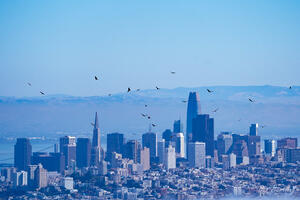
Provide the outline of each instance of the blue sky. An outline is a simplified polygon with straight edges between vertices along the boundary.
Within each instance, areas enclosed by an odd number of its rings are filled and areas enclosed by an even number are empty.
[[[253,1],[198,1],[157,0],[147,1],[134,0],[122,1],[59,1],[8,1],[0,1],[0,96],[37,96],[41,90],[48,94],[66,94],[83,96],[100,95],[125,91],[128,87],[146,89],[153,88],[157,85],[163,88],[190,87],[213,85],[300,85],[300,1]],[[100,76],[100,81],[93,81],[94,75]],[[26,86],[26,82],[32,82],[32,87]],[[176,75],[171,75],[169,71],[176,71]]]

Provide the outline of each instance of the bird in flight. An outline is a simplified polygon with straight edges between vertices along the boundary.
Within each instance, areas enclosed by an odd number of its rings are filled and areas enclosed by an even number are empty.
[[[187,103],[187,101],[186,100],[182,100],[183,103]]]
[[[145,107],[148,107],[147,103],[146,105],[145,103]]]
[[[29,82],[27,82],[28,86],[32,86],[33,85]]]
[[[136,89],[136,91],[140,91],[140,89]]]
[[[91,125],[94,126],[95,124],[91,122]]]
[[[145,117],[148,115],[141,113],[142,116]]]
[[[249,101],[253,103],[254,102],[256,101],[252,100],[254,99],[248,98]]]
[[[292,89],[292,86],[290,86],[289,89]]]
[[[156,125],[157,124],[153,124],[152,122],[152,126],[155,127]]]
[[[156,89],[159,90],[160,88],[156,86]]]
[[[176,72],[175,71],[171,71],[171,74],[176,74]]]
[[[218,108],[212,111],[214,112],[215,113],[220,109]]]
[[[207,89],[207,92],[212,93],[213,91],[209,89]]]
[[[99,80],[97,76],[94,76],[95,81],[96,80]]]
[[[262,124],[261,128],[265,128],[267,126],[263,125]]]
[[[45,93],[41,91],[40,92],[41,95],[45,95]]]
[[[146,118],[151,119],[151,117],[149,116]]]
[[[112,96],[112,94],[108,94],[108,96]]]
[[[127,93],[131,91],[131,88],[129,87],[128,86]]]

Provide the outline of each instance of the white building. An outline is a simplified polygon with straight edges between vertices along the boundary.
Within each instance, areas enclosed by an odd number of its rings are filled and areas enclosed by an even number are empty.
[[[234,186],[233,190],[234,194],[234,196],[241,196],[242,194],[242,188],[240,187]]]
[[[176,157],[175,148],[170,145],[168,148],[165,148],[164,164],[164,165],[167,170],[176,168]]]
[[[243,160],[242,165],[249,165],[249,157],[247,156],[243,156]]]
[[[68,190],[73,190],[73,188],[74,182],[72,177],[64,177],[63,182],[63,187]]]
[[[236,155],[233,153],[232,152],[229,156],[229,166],[230,168],[235,167],[236,167]]]
[[[175,147],[176,152],[176,156],[180,158],[184,158],[185,157],[184,144],[184,137],[183,133],[177,133],[176,136],[176,149]]]
[[[150,152],[149,148],[144,147],[141,151],[140,154],[140,162],[143,166],[143,170],[145,171],[150,169]]]
[[[165,141],[163,138],[161,142],[160,140],[158,143],[158,151],[159,163],[163,164],[164,163],[165,149]]]
[[[14,187],[23,186],[27,186],[28,182],[27,181],[27,176],[28,176],[26,171],[22,171],[18,172],[14,172],[12,175],[13,188]]]
[[[194,167],[205,168],[206,162],[205,144],[206,143],[200,142],[195,142],[193,143],[189,143],[188,150],[189,154],[188,158],[189,164],[190,167]]]

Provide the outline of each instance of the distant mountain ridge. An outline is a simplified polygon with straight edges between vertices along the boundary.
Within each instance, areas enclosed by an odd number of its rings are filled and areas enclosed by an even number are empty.
[[[89,96],[85,97],[66,95],[62,94],[56,95],[49,95],[38,97],[23,97],[19,98],[13,97],[6,97],[0,96],[0,103],[29,103],[31,102],[36,103],[59,102],[57,101],[66,102],[79,102],[92,101],[101,103],[102,102],[112,102],[133,101],[138,101],[145,98],[156,99],[177,99],[175,98],[186,99],[190,91],[195,91],[199,92],[201,99],[229,100],[234,101],[242,101],[249,97],[261,99],[266,98],[288,98],[293,97],[300,98],[300,86],[293,86],[291,90],[287,87],[264,85],[266,86],[213,86],[190,88],[180,87],[172,89],[165,89],[163,88],[159,90],[152,89],[142,90],[137,92],[133,91],[129,93],[122,93],[112,94],[112,96]],[[208,88],[214,92],[209,95],[206,90]]]
[[[98,112],[101,132],[105,135],[110,132],[122,132],[138,138],[140,134],[147,131],[150,123],[158,124],[153,130],[160,134],[167,128],[171,128],[174,121],[180,118],[183,122],[185,127],[187,104],[182,101],[187,99],[190,91],[195,91],[199,92],[201,107],[203,113],[210,114],[215,120],[215,135],[222,131],[229,131],[246,134],[247,135],[250,123],[257,123],[265,125],[265,128],[260,130],[260,134],[265,138],[287,136],[300,136],[300,86],[294,86],[290,89],[286,87],[272,86],[265,86],[215,86],[191,88],[186,88],[182,87],[171,89],[150,90],[133,91],[129,93],[121,93],[104,96],[79,97],[67,95],[48,95],[37,97],[26,97],[22,98],[8,97],[0,97],[0,132],[1,136],[36,136],[57,137],[67,134],[79,136],[91,136],[92,128],[90,124],[96,111]],[[141,112],[151,115],[151,120],[146,119],[141,116]],[[251,98],[256,101],[252,104],[247,98]],[[207,88],[215,92],[207,93]],[[211,112],[217,108],[219,110],[215,113]]]

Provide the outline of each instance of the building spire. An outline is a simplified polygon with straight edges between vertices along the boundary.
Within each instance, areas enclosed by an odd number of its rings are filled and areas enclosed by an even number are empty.
[[[95,118],[94,129],[98,129],[99,127],[98,116],[96,111]]]

